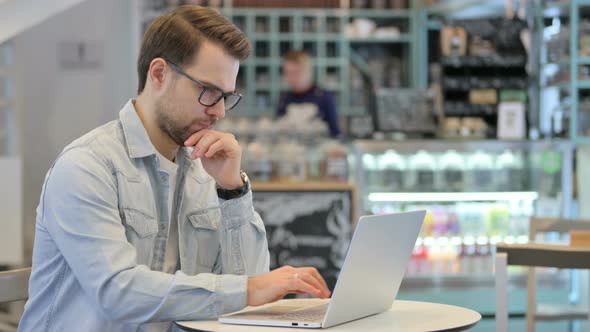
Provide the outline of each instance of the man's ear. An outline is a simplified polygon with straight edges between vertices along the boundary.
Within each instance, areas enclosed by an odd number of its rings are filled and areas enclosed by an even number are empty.
[[[167,79],[166,74],[168,66],[166,62],[161,58],[156,58],[151,61],[150,66],[148,72],[148,76],[154,89],[161,90],[165,84]]]

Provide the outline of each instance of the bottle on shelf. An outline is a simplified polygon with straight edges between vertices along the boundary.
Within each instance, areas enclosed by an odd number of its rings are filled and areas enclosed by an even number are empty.
[[[468,157],[466,163],[466,173],[468,176],[467,180],[468,184],[468,188],[478,191],[494,191],[496,188],[495,178],[494,174],[495,170],[494,159],[492,155],[481,150],[478,150]]]
[[[378,169],[377,156],[373,154],[367,153],[362,155],[362,160],[364,171],[366,184],[370,191],[382,191],[382,183],[383,183],[380,170]]]
[[[405,173],[407,168],[405,158],[394,150],[388,150],[378,159],[379,169],[383,171],[383,176],[384,186],[388,188],[392,191],[405,191],[404,183]]]
[[[273,168],[272,166],[273,162],[271,153],[272,143],[274,139],[273,122],[267,118],[261,118],[256,124],[256,134],[251,142],[247,146],[245,151],[246,159],[246,168],[252,180],[264,182],[271,181],[273,176]]]
[[[459,256],[460,267],[461,273],[466,274],[472,274],[477,271],[476,262],[478,256],[475,239],[474,237],[467,237],[463,239]]]
[[[348,152],[346,146],[336,140],[326,140],[321,148],[323,158],[322,159],[320,167],[321,174],[321,178],[326,180],[346,182],[348,179]]]
[[[410,158],[409,165],[409,176],[407,177],[408,183],[406,187],[414,192],[428,192],[437,191],[437,187],[435,181],[435,174],[437,170],[435,160],[431,153],[424,150],[420,150],[415,155]]]
[[[521,154],[515,153],[507,150],[497,157],[496,165],[498,182],[498,189],[501,191],[519,191],[523,190],[525,186],[524,182],[525,178],[524,177],[523,166],[524,162]]]
[[[439,163],[441,172],[437,173],[440,175],[440,183],[439,185],[444,191],[453,192],[463,191],[465,187],[464,178],[465,158],[454,150],[450,150],[445,153],[442,156]]]
[[[278,181],[283,181],[287,182],[294,181],[300,182],[306,180],[306,159],[301,157],[305,155],[305,147],[294,141],[283,141],[283,142],[275,145],[274,148],[273,154],[276,158],[274,164],[276,168],[276,172]]]

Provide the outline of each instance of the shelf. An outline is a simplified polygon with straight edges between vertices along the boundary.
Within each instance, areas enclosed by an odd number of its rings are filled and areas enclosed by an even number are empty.
[[[367,113],[367,107],[363,106],[351,106],[349,109],[351,114],[363,115]]]
[[[470,289],[483,287],[486,288],[495,288],[495,278],[493,272],[486,273],[480,272],[474,273],[446,274],[426,273],[422,276],[411,275],[405,276],[400,288],[402,290],[417,290],[439,288]],[[542,272],[538,271],[536,274],[537,282],[545,287],[560,288],[567,287],[570,281],[560,273]],[[526,287],[527,283],[527,273],[519,272],[521,273],[509,273],[509,282],[511,286]]]
[[[557,65],[561,66],[568,65],[571,63],[571,59],[567,58],[563,59],[556,62],[551,62],[543,63],[542,66],[553,65]],[[590,57],[578,57],[577,60],[577,65],[590,65]]]
[[[352,17],[360,17],[381,18],[410,18],[411,14],[411,10],[401,9],[349,9],[347,14]]]
[[[449,81],[445,78],[443,81],[443,85],[442,87],[443,91],[457,91],[468,92],[472,90],[491,89],[511,89],[522,90],[527,88],[527,83],[529,82],[524,81],[520,81],[519,84],[510,84],[510,82],[506,82],[502,84],[494,84],[490,83],[489,85],[479,85],[475,86],[467,85],[460,85],[458,86]],[[463,82],[458,82],[459,84],[463,84]]]
[[[350,184],[345,182],[323,181],[315,181],[296,182],[298,181],[290,182],[280,181],[278,182],[264,182],[254,183],[252,189],[254,191],[278,191],[282,192],[287,191],[352,191],[355,187]]]
[[[325,58],[323,59],[323,63],[325,67],[336,67],[348,65],[346,61],[339,58],[335,58],[329,57],[331,58]]]
[[[551,88],[556,88],[554,87],[564,90],[566,90],[570,88],[570,82],[560,82],[558,83],[552,83],[541,86],[542,89]]]
[[[487,1],[481,0],[454,0],[452,1],[440,1],[435,4],[430,5],[425,7],[425,12],[429,15],[451,16],[456,13],[468,8],[472,8],[474,6],[481,5]]]
[[[255,91],[270,91],[276,89],[271,84],[267,83],[263,84],[256,84],[254,88]]]
[[[223,9],[222,12],[225,15],[239,16],[254,15],[260,15],[293,16],[316,17],[334,17],[338,18],[343,17],[357,17],[380,18],[411,18],[413,12],[409,9],[393,9],[389,8],[383,9],[364,9],[316,8],[294,8],[233,8],[231,9]]]
[[[562,60],[555,62],[550,62],[542,63],[541,66],[557,65],[558,66],[565,66],[570,64],[570,60],[568,59],[564,59],[566,60]],[[580,64],[582,64],[581,62]]]
[[[541,87],[544,88],[548,88],[555,87],[559,88],[563,90],[567,90],[570,89],[571,84],[569,81],[567,82],[551,83]],[[578,89],[590,89],[590,80],[585,80],[581,81],[578,81],[577,84]]]
[[[444,114],[448,116],[482,116],[484,117],[497,115],[497,105],[475,105],[477,104],[464,103],[464,105],[451,105],[450,106],[448,102],[443,105]]]
[[[523,192],[436,192],[426,193],[410,192],[406,193],[398,192],[380,192],[370,193],[368,196],[369,201],[374,202],[464,202],[487,201],[493,202],[498,201],[535,201],[540,195],[536,192],[528,192]]]
[[[377,37],[362,37],[364,38],[356,37],[348,37],[348,41],[352,43],[409,43],[413,40],[409,34],[402,34],[398,37],[389,37],[385,38]]]
[[[541,15],[546,18],[557,17],[562,17],[569,16],[570,12],[569,11],[570,1],[553,1],[546,4],[545,8],[540,8],[536,11],[537,15]]]
[[[399,153],[414,153],[421,149],[426,149],[430,152],[445,152],[450,150],[454,150],[458,152],[471,152],[477,150],[484,150],[491,153],[493,152],[500,153],[509,150],[544,151],[548,149],[562,151],[572,148],[572,143],[564,139],[539,140],[535,141],[531,140],[476,140],[478,141],[459,139],[411,139],[398,141],[390,140],[374,140],[358,139],[353,142],[355,150],[363,154],[380,154],[392,149]]]
[[[265,67],[266,66],[273,65],[277,66],[280,65],[280,59],[272,58],[268,57],[264,58],[259,57],[257,58],[252,58],[245,61],[242,65],[246,65],[261,66]]]
[[[441,63],[443,66],[460,68],[465,67],[498,67],[502,68],[511,67],[524,67],[527,61],[526,57],[522,56],[458,56],[456,57],[442,57]]]
[[[457,246],[463,244],[490,244],[494,245],[498,243],[505,243],[512,244],[516,243],[521,244],[525,244],[529,242],[527,236],[490,236],[492,237],[484,236],[461,236],[455,235],[453,236],[420,237],[419,236],[416,242],[417,246],[423,245],[427,246],[451,244]]]
[[[535,320],[540,321],[540,320],[547,321],[570,320],[584,320],[588,319],[589,308],[588,306],[572,305],[558,305],[538,304],[537,310],[535,314]]]
[[[266,42],[281,41],[292,42],[296,40],[307,42],[337,42],[341,41],[342,37],[340,35],[332,33],[328,34],[322,34],[320,32],[316,33],[300,33],[302,34],[286,33],[273,34],[267,33],[257,33],[251,38],[253,42],[259,41]]]

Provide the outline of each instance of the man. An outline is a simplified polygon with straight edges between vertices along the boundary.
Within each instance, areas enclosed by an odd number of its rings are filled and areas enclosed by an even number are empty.
[[[241,149],[233,135],[212,130],[213,125],[238,103],[241,97],[234,89],[240,61],[248,56],[251,47],[244,34],[214,10],[187,5],[156,19],[144,35],[138,62],[139,96],[125,105],[117,120],[93,130],[65,148],[47,174],[37,212],[36,234],[29,297],[19,331],[158,331],[175,329],[171,321],[210,317],[278,300],[288,293],[308,294],[322,298],[330,296],[325,282],[315,269],[285,267],[269,272],[269,255],[263,222],[253,208],[249,182],[240,169]]]
[[[309,55],[302,51],[296,51],[294,50],[287,53],[283,56],[283,63],[282,67],[283,77],[291,90],[281,97],[277,114],[280,117],[288,115],[297,119],[308,118],[307,114],[292,114],[310,111],[325,122],[332,137],[338,137],[340,133],[339,121],[335,103],[334,96],[328,91],[322,89],[315,85],[313,79],[313,70],[312,61]],[[303,111],[299,108],[307,108]]]

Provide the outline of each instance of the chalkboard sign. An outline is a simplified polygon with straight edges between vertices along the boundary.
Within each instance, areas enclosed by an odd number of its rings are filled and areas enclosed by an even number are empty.
[[[348,190],[334,191],[296,190],[281,191],[273,190],[255,190],[253,197],[255,209],[262,217],[266,226],[270,255],[271,270],[286,265],[297,267],[309,266],[317,268],[325,279],[332,291],[349,245],[352,232],[354,211],[353,206],[353,190],[350,186]]]

